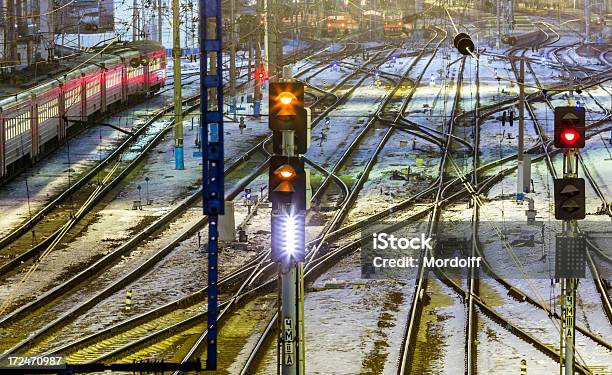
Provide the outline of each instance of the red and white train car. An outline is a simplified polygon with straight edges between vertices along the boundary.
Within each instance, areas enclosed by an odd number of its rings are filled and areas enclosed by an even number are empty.
[[[149,95],[159,90],[166,80],[166,51],[159,43],[151,41],[140,41],[122,44],[96,56],[91,62],[84,64],[62,76],[6,98],[0,99],[0,181],[10,177],[21,167],[35,161],[42,155],[50,151],[63,141],[76,123],[85,123],[93,116],[104,113],[113,106],[125,103],[132,97]]]

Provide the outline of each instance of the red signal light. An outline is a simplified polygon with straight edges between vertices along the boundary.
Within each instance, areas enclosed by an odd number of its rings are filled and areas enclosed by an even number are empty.
[[[263,81],[268,79],[267,72],[263,69],[256,71],[255,74],[254,73],[256,79],[260,81]]]
[[[556,107],[555,110],[554,135],[554,146],[561,149],[576,148],[581,148],[585,147],[586,134],[585,133],[585,110],[583,107],[567,106],[565,107]]]
[[[573,144],[574,143],[578,140],[580,136],[576,130],[572,129],[566,129],[562,132],[561,136],[564,141],[569,144]]]

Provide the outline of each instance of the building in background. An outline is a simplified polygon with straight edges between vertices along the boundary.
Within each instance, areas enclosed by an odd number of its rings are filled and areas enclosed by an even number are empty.
[[[57,1],[49,0],[0,0],[0,62],[1,74],[9,74],[17,70],[22,70],[42,62],[52,63],[54,59],[65,54],[64,49],[58,46],[56,35],[98,33],[109,31],[114,31],[114,12],[113,0],[61,0]]]

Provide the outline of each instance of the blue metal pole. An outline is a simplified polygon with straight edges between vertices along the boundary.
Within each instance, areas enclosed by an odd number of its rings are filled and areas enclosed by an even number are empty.
[[[202,130],[201,139],[203,163],[203,208],[204,214],[208,215],[209,230],[208,237],[208,325],[206,370],[215,371],[217,367],[217,358],[218,276],[218,215],[224,214],[224,181],[223,104],[222,59],[222,29],[221,0],[200,0],[200,29],[201,57],[200,61],[201,75],[201,120]]]

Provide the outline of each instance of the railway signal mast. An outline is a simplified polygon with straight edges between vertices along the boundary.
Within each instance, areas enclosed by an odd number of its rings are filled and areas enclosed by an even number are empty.
[[[224,138],[223,115],[222,15],[221,0],[200,0],[199,18],[201,23],[200,31],[200,55],[201,135],[203,174],[202,184],[204,214],[208,215],[208,252],[207,324],[208,328],[206,370],[214,371],[217,367],[217,362],[218,274],[218,247],[219,233],[218,229],[219,215],[225,214],[224,179]]]
[[[556,242],[555,277],[561,280],[562,311],[561,332],[561,348],[565,348],[564,361],[560,361],[560,367],[565,367],[565,375],[574,375],[575,331],[575,317],[576,291],[579,276],[584,278],[586,245],[585,238],[578,231],[577,221],[585,218],[585,180],[578,177],[578,149],[585,147],[585,107],[568,106],[555,108],[554,121],[554,145],[564,151],[563,158],[563,178],[554,180],[555,219],[563,220],[562,233],[557,235]]]
[[[272,236],[271,259],[278,263],[280,286],[281,313],[279,317],[279,366],[283,375],[301,375],[305,373],[304,324],[304,298],[303,265],[305,258],[305,212],[309,206],[307,196],[307,175],[302,154],[306,153],[310,143],[309,124],[309,110],[304,107],[304,84],[293,82],[285,72],[285,79],[269,84],[269,126],[273,133],[273,150],[275,154],[270,158],[269,177],[269,199],[272,204],[272,216],[271,220]]]

